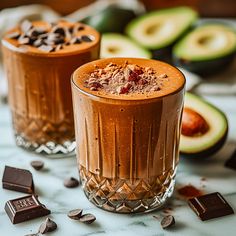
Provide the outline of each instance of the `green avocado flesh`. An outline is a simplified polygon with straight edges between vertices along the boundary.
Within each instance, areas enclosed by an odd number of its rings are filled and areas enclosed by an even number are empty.
[[[186,93],[185,98],[185,102],[184,107],[189,108],[201,115],[205,120],[210,128],[207,131],[207,132],[201,135],[192,137],[181,134],[180,143],[180,151],[182,154],[186,154],[190,156],[196,156],[203,157],[212,155],[222,147],[227,136],[228,126],[227,118],[222,111],[221,111],[213,105],[207,102],[201,98],[197,96],[190,93]]]
[[[175,7],[177,8],[172,8],[155,11],[144,15],[133,20],[127,25],[126,32],[128,35],[141,45],[149,49],[155,50],[169,46],[173,43],[190,27],[197,17],[197,13],[193,9],[186,7]]]
[[[116,57],[128,57],[147,58],[151,58],[151,53],[138,45],[127,37],[120,34],[114,33],[107,33],[102,35],[101,44],[101,51],[100,56],[101,58]]]
[[[173,51],[174,57],[184,60],[191,61],[202,61],[215,59],[219,58],[224,57],[233,53],[236,51],[236,33],[229,27],[224,25],[216,24],[210,24],[208,25],[204,25],[197,28],[188,34],[179,42],[175,45]]]

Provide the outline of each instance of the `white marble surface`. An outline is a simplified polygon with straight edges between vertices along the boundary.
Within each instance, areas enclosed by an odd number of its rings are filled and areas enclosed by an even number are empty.
[[[12,133],[10,114],[8,106],[4,105],[0,105],[0,176],[2,176],[5,165],[14,166],[31,170],[36,187],[36,191],[40,199],[53,213],[49,216],[58,223],[58,229],[49,235],[64,236],[106,235],[117,236],[136,236],[140,235],[145,236],[165,236],[169,235],[196,236],[200,235],[205,236],[235,235],[235,229],[236,215],[232,215],[208,221],[209,222],[201,222],[187,205],[186,200],[177,200],[178,196],[176,192],[167,206],[171,206],[174,208],[173,213],[177,222],[176,227],[170,230],[162,230],[158,221],[152,217],[154,215],[161,216],[165,215],[162,210],[146,214],[125,215],[109,213],[97,208],[88,201],[84,195],[81,188],[71,189],[66,189],[63,185],[63,180],[67,177],[73,176],[77,177],[76,160],[74,156],[66,159],[49,159],[29,153],[15,146],[14,139]],[[181,158],[177,176],[177,186],[185,185],[190,183],[202,189],[206,192],[218,191],[222,193],[232,207],[236,210],[236,184],[235,182],[236,172],[224,167],[224,162],[231,154],[236,144],[236,100],[235,96],[226,96],[222,97],[212,96],[208,96],[207,99],[225,111],[229,120],[229,136],[226,144],[223,149],[210,159],[203,161],[194,161]],[[5,201],[18,197],[25,195],[24,194],[0,188],[0,236],[22,236],[37,231],[38,227],[45,217],[40,218],[16,225],[11,224],[4,210]],[[90,225],[85,225],[75,221],[70,220],[66,215],[68,211],[76,208],[83,208],[85,212],[93,213],[97,217],[97,221]],[[30,167],[30,160],[42,159],[46,162],[44,171],[36,171]],[[207,179],[203,183],[201,180],[202,176]]]

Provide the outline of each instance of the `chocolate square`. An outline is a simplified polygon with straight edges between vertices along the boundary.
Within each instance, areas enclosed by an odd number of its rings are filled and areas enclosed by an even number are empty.
[[[234,212],[230,205],[229,205],[220,193],[216,192],[214,193],[208,194],[193,198],[188,200],[189,205],[193,211],[197,214],[199,218],[203,221],[223,216],[225,216],[230,214],[234,214]]]
[[[13,167],[7,166],[5,166],[5,168],[2,180],[2,185],[4,189],[7,189],[21,192],[28,193],[33,193],[34,191],[34,186],[32,174],[29,170],[21,169]]]
[[[44,205],[40,203],[36,195],[29,195],[20,198],[7,201],[5,205],[5,210],[11,221],[14,224],[20,223],[29,220],[39,217],[47,215],[51,213]]]

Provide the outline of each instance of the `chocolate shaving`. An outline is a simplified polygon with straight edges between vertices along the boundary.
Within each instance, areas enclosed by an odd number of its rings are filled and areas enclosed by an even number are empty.
[[[53,52],[54,51],[54,47],[49,45],[42,45],[39,47],[37,48],[45,52]]]
[[[21,25],[20,27],[23,32],[25,33],[29,31],[33,26],[31,22],[27,20],[24,20]]]
[[[91,36],[83,35],[81,37],[81,41],[86,42],[92,42],[93,40]]]
[[[18,32],[14,32],[7,34],[7,37],[13,39],[18,39],[19,38],[21,34]]]

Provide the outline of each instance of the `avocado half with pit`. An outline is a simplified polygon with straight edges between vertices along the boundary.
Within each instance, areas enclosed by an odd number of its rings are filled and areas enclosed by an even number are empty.
[[[185,97],[185,101],[182,120],[182,125],[180,141],[180,153],[184,156],[195,157],[199,158],[208,157],[212,155],[218,151],[223,145],[227,137],[228,129],[228,124],[227,119],[223,112],[221,111],[213,105],[198,96],[194,95],[190,93],[186,93]]]
[[[142,46],[153,52],[153,57],[157,59],[161,59],[171,52],[171,47],[174,43],[181,36],[190,28],[197,18],[197,13],[192,9],[188,7],[177,7],[175,8],[169,8],[151,12],[143,15],[133,20],[127,25],[126,29],[126,33],[134,40]]]
[[[199,27],[194,30],[188,34],[180,41],[174,46],[173,51],[173,59],[175,64],[184,68],[190,71],[200,74],[213,74],[225,68],[232,62],[235,56],[236,48],[236,34],[234,30],[230,27],[226,25],[220,24],[207,24]]]
[[[128,57],[147,58],[151,58],[151,54],[148,50],[144,49],[136,43],[127,37],[120,34],[114,33],[107,33],[102,35],[101,42],[101,49],[100,56],[101,58],[116,57]]]

